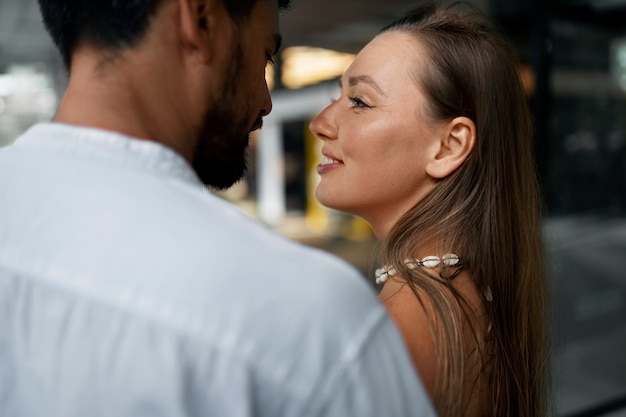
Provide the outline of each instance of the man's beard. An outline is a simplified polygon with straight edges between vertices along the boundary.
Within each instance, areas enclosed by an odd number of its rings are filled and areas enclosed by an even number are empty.
[[[218,190],[224,190],[232,186],[243,178],[247,169],[247,150],[250,130],[249,121],[250,116],[249,101],[240,93],[241,87],[237,75],[241,71],[243,63],[243,51],[239,43],[233,53],[222,92],[213,104],[204,119],[204,123],[199,134],[192,165],[200,180],[206,185]],[[236,101],[243,100],[244,111],[238,111]],[[259,115],[253,128],[259,128],[262,123],[261,117]]]

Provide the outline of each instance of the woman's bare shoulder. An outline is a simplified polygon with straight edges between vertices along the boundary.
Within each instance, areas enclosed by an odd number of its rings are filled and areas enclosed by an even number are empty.
[[[435,348],[432,323],[437,321],[437,311],[431,298],[421,290],[413,288],[400,277],[393,277],[386,282],[379,295],[379,299],[386,307],[401,333],[414,364],[428,392],[432,395],[435,386],[438,373],[438,355]],[[482,307],[481,300],[471,277],[464,272],[455,278],[454,288],[466,301],[469,309],[467,317],[474,323],[470,325],[480,328],[484,325],[481,318]],[[482,397],[476,396],[469,406],[477,411]],[[447,291],[452,298],[452,291]],[[478,415],[471,411],[470,415]]]
[[[401,333],[413,362],[419,373],[427,389],[431,394],[434,387],[437,368],[436,355],[434,349],[434,344],[428,317],[435,312],[429,298],[421,296],[419,298],[409,285],[401,279],[395,277],[386,282],[379,295],[381,301],[387,309]]]

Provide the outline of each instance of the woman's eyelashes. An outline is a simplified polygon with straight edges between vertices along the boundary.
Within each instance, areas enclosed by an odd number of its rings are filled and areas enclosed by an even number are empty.
[[[367,108],[372,107],[366,103],[361,99],[357,97],[353,96],[348,96],[352,108]]]
[[[348,96],[345,96],[348,100],[350,104],[350,108],[371,108],[372,106],[359,97],[347,95]],[[330,103],[333,104],[339,101],[342,97],[341,96],[339,97],[333,97],[330,99]]]

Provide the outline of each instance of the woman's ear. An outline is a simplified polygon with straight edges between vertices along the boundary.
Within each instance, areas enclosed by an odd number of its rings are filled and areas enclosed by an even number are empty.
[[[445,124],[445,129],[439,143],[433,159],[426,165],[426,171],[431,177],[439,179],[445,178],[453,172],[467,159],[475,145],[476,137],[476,128],[474,122],[470,119],[466,117],[457,117]]]

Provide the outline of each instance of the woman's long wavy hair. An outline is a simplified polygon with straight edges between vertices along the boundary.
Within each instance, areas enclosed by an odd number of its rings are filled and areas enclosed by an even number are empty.
[[[382,31],[400,31],[411,35],[425,48],[429,66],[415,77],[430,104],[429,115],[434,121],[445,121],[461,115],[470,118],[476,124],[476,143],[470,155],[460,168],[437,184],[430,194],[406,213],[382,241],[383,260],[405,277],[422,304],[427,301],[435,311],[429,317],[435,348],[440,358],[433,402],[441,416],[462,416],[470,401],[467,386],[487,386],[489,403],[480,408],[489,416],[543,416],[551,413],[548,294],[541,234],[541,202],[533,152],[532,123],[514,57],[505,40],[477,13],[467,13],[467,9],[430,4],[415,10],[387,26]],[[486,327],[476,326],[469,303],[454,288],[449,279],[432,277],[419,268],[409,269],[403,260],[417,257],[415,251],[424,236],[435,239],[438,250],[458,253],[480,296]],[[480,366],[480,372],[471,371],[472,363]],[[478,372],[480,381],[472,380]]]

